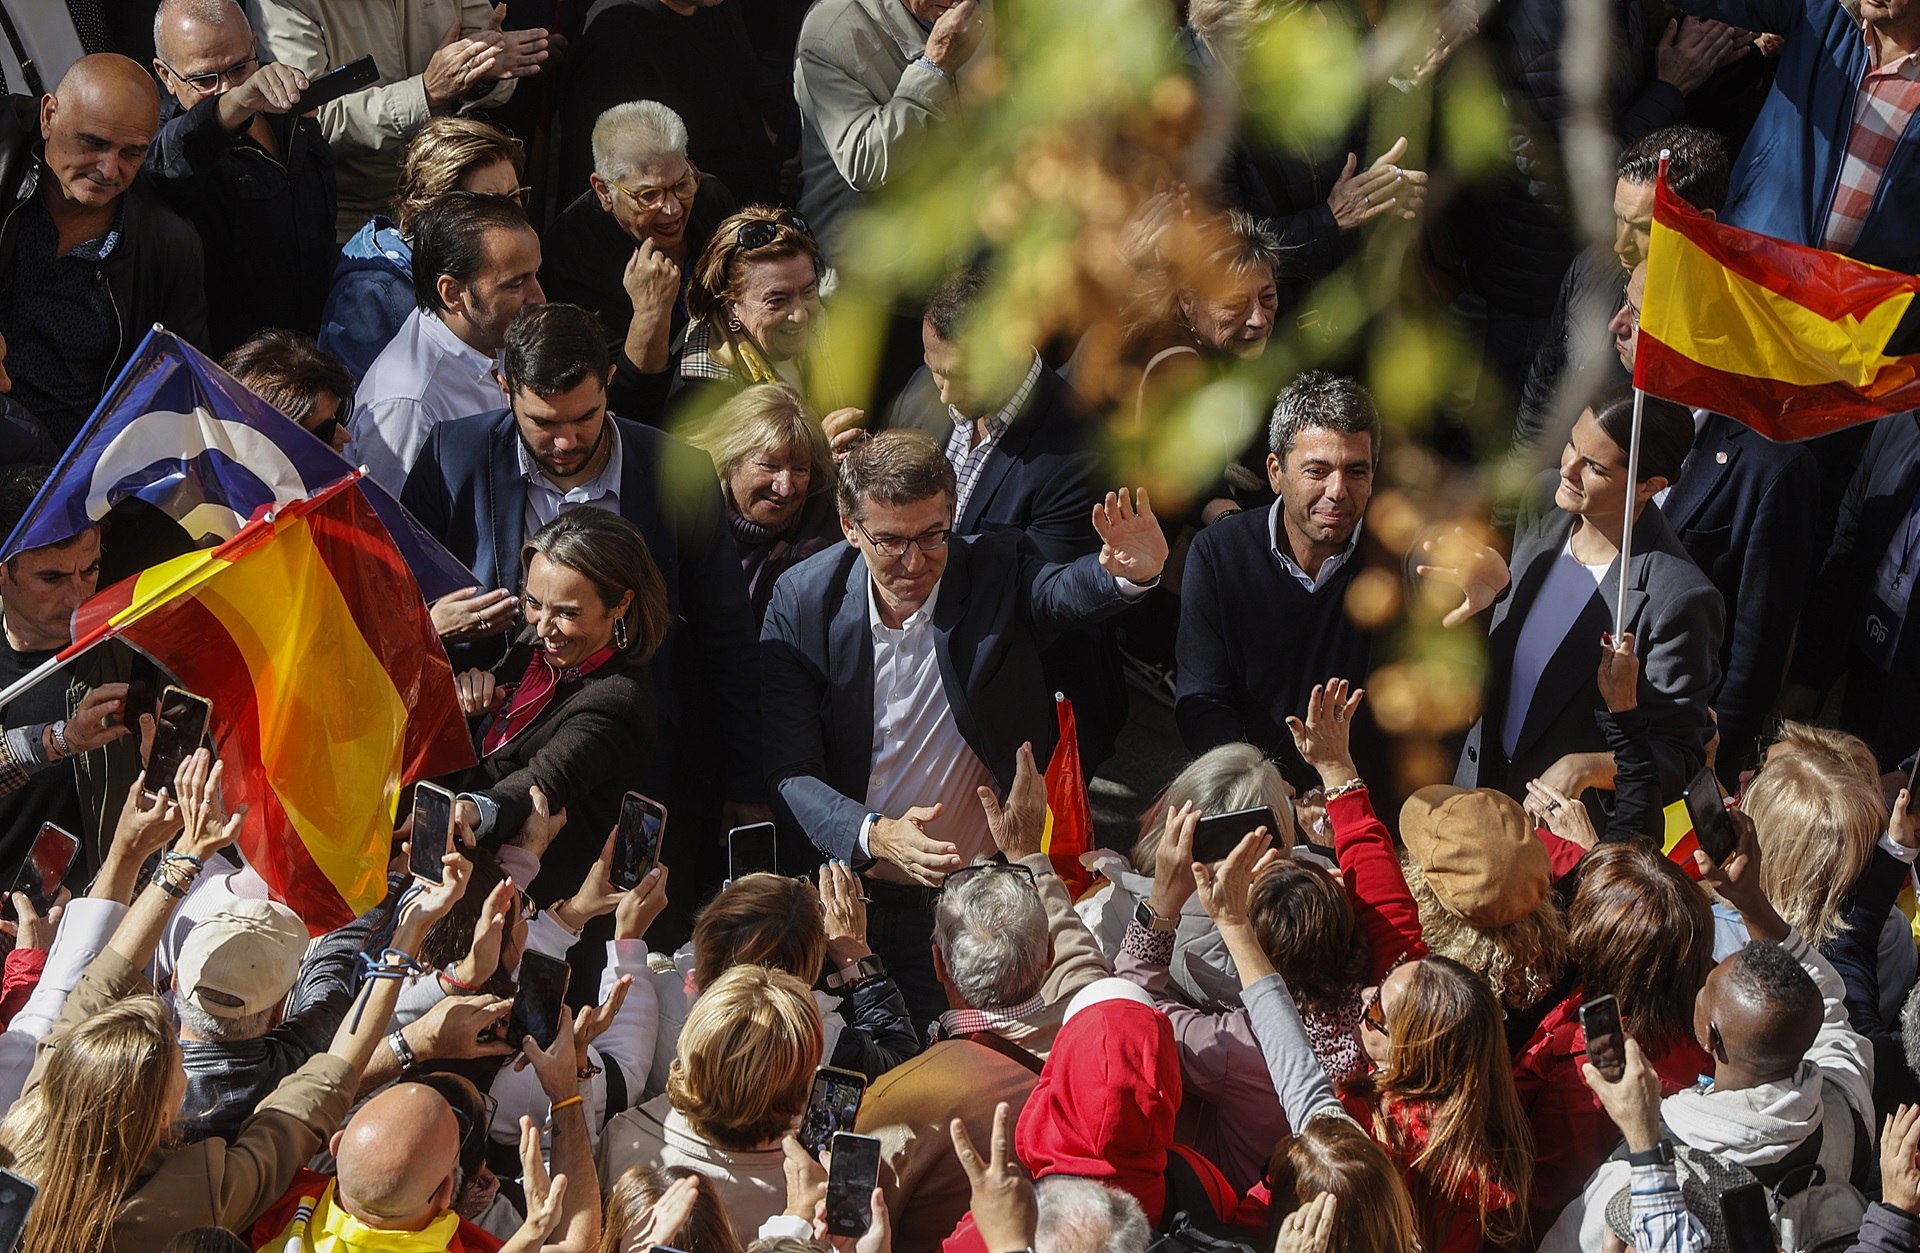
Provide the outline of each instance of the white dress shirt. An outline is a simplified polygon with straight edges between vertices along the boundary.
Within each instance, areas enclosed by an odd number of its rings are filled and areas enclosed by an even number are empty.
[[[368,476],[397,497],[430,432],[435,424],[504,408],[506,399],[494,375],[495,360],[460,340],[438,316],[415,309],[389,344],[373,361],[358,390],[359,402],[352,417],[350,459],[368,469]]]
[[[623,451],[617,428],[609,417],[605,436],[611,443],[610,455],[602,471],[590,480],[564,491],[546,477],[522,441],[516,438],[515,447],[520,475],[528,487],[524,520],[525,532],[529,537],[563,513],[580,506],[596,507],[616,514],[620,512],[620,487],[623,471]]]
[[[1357,524],[1345,548],[1323,561],[1317,573],[1311,576],[1298,564],[1291,551],[1289,543],[1284,540],[1283,501],[1277,497],[1269,510],[1269,529],[1270,551],[1288,573],[1310,593],[1317,593],[1352,557],[1357,549],[1364,520]]]

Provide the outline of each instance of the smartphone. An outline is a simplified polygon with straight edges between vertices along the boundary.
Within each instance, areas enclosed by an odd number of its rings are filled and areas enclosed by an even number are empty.
[[[853,1129],[867,1082],[863,1074],[830,1066],[822,1066],[816,1072],[808,1102],[797,1137],[802,1145],[818,1159],[836,1134]]]
[[[169,685],[163,693],[158,712],[156,729],[147,763],[146,791],[155,792],[164,787],[171,793],[179,767],[203,744],[210,718],[210,704],[205,698],[177,686]]]
[[[1778,1241],[1768,1208],[1765,1184],[1754,1182],[1720,1192],[1719,1200],[1726,1233],[1726,1246],[1730,1253],[1777,1253]]]
[[[10,1253],[18,1247],[30,1214],[37,1198],[37,1185],[9,1170],[0,1169],[0,1251]]]
[[[728,833],[729,867],[729,879],[737,880],[749,874],[761,872],[777,873],[776,831],[773,823],[765,822],[732,828]]]
[[[1693,830],[1700,847],[1716,865],[1723,865],[1731,856],[1738,845],[1738,833],[1726,811],[1725,798],[1714,771],[1710,767],[1701,769],[1684,792],[1684,801]]]
[[[156,710],[152,685],[146,679],[131,679],[128,683],[128,691],[124,701],[120,721],[124,725],[138,730],[139,718],[141,714],[154,714]]]
[[[52,906],[66,875],[77,855],[79,842],[77,838],[55,824],[42,824],[27,858],[22,864],[13,890],[26,894],[36,911],[44,916]]]
[[[853,1237],[865,1236],[872,1223],[871,1194],[877,1184],[881,1142],[876,1137],[839,1132],[830,1139],[832,1154],[827,1187],[826,1206],[827,1230],[830,1235]]]
[[[551,1048],[559,1032],[560,1016],[566,1013],[565,998],[571,969],[566,962],[529,950],[522,954],[518,975],[518,988],[510,1014],[508,1042],[517,1048],[525,1037],[531,1035],[541,1048]]]
[[[1585,1035],[1587,1059],[1604,1078],[1611,1082],[1617,1082],[1623,1077],[1625,1066],[1624,1045],[1625,1037],[1617,1000],[1613,995],[1606,995],[1582,1004],[1579,1009],[1580,1022]]]
[[[667,810],[663,804],[636,791],[629,791],[623,796],[619,817],[610,877],[612,885],[621,890],[632,890],[658,863]]]
[[[1192,849],[1194,860],[1211,864],[1225,859],[1246,835],[1263,826],[1277,839],[1280,827],[1277,817],[1271,807],[1262,805],[1204,817],[1195,826]]]
[[[378,81],[379,73],[372,55],[367,55],[330,70],[311,81],[289,112],[298,115],[316,110],[345,96],[372,86]]]
[[[413,822],[410,838],[409,870],[415,877],[436,884],[443,882],[444,864],[442,859],[449,850],[453,829],[453,794],[445,788],[425,781],[415,784],[413,800]]]

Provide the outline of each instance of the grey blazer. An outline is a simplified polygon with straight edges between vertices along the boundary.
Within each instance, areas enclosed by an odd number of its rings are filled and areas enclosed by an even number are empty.
[[[1503,751],[1505,713],[1517,639],[1549,570],[1572,528],[1572,515],[1553,507],[1521,523],[1510,564],[1514,576],[1505,596],[1493,608],[1488,640],[1488,674],[1481,717],[1469,732],[1455,777],[1457,787],[1492,787],[1520,798],[1527,784],[1565,754],[1608,750],[1596,713],[1603,708],[1596,679],[1602,633],[1611,631],[1619,594],[1618,559],[1544,670],[1524,719],[1511,761]],[[1625,619],[1641,661],[1639,704],[1649,714],[1649,748],[1658,770],[1663,799],[1674,799],[1704,763],[1706,747],[1715,728],[1708,708],[1719,683],[1724,607],[1720,594],[1698,569],[1656,505],[1648,505],[1635,523]]]

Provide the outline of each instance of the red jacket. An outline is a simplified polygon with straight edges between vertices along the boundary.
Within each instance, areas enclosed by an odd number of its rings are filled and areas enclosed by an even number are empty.
[[[7,1027],[24,1006],[40,981],[48,954],[46,949],[16,949],[7,952],[4,964],[4,981],[0,985],[0,1029]]]
[[[1363,788],[1340,795],[1326,806],[1341,874],[1357,919],[1367,936],[1371,961],[1369,980],[1376,984],[1403,961],[1417,960],[1427,955],[1416,904],[1407,885],[1391,835],[1373,809],[1368,790]]]

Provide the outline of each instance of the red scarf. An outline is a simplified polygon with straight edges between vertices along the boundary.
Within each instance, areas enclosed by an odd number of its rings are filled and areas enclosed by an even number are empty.
[[[595,671],[612,657],[614,650],[610,644],[596,651],[578,666],[557,669],[543,649],[536,647],[521,681],[511,689],[507,704],[496,716],[483,737],[483,752],[490,755],[512,740],[537,718],[551,701],[560,682],[583,677]]]

